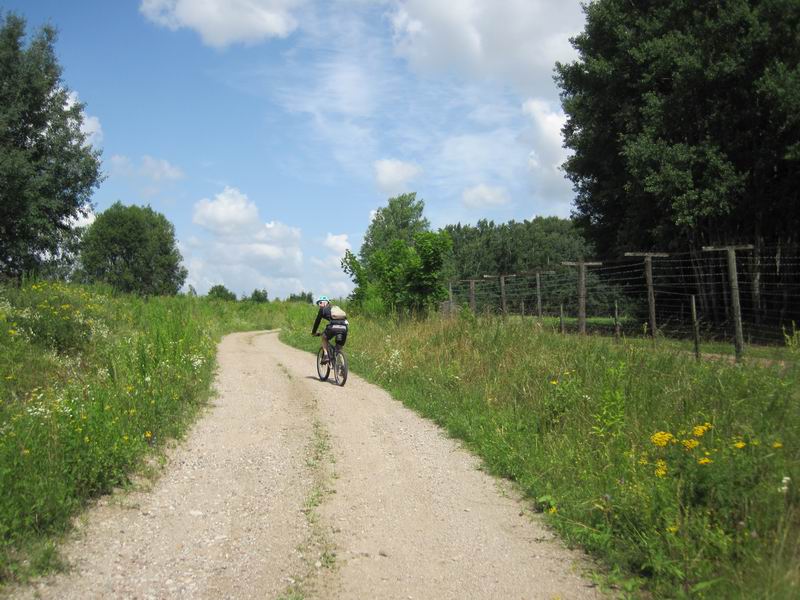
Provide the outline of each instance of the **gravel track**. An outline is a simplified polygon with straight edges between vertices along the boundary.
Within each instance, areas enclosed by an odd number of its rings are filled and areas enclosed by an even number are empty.
[[[581,554],[565,549],[507,483],[479,471],[480,462],[439,430],[376,387],[351,374],[344,389],[316,380],[312,355],[282,345],[274,332],[230,334],[219,345],[218,396],[184,441],[171,453],[167,467],[152,488],[102,499],[87,513],[63,551],[73,569],[9,592],[20,598],[213,598],[430,599],[469,598],[570,599],[601,598],[601,594],[582,574],[587,564]]]

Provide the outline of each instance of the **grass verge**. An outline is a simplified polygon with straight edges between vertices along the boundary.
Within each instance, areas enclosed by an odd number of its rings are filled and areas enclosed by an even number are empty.
[[[69,528],[71,518],[92,498],[123,484],[148,454],[157,453],[165,439],[181,437],[207,399],[215,367],[216,343],[224,332],[248,329],[268,329],[280,322],[280,306],[225,302],[185,297],[147,299],[114,295],[109,289],[44,282],[28,282],[19,287],[0,287],[0,506],[0,582],[21,581],[59,565],[55,540]]]
[[[734,365],[719,361],[696,362],[684,349],[653,348],[651,344],[617,343],[605,338],[556,335],[531,321],[477,318],[466,312],[455,318],[412,322],[352,318],[347,350],[352,370],[389,390],[396,398],[435,421],[482,457],[490,471],[515,480],[561,534],[604,560],[613,579],[624,582],[629,590],[643,589],[660,598],[796,598],[800,593],[800,495],[797,484],[800,473],[800,390],[796,355],[784,365],[747,364]],[[296,346],[313,352],[319,343],[307,334],[314,312],[289,314],[281,338]]]

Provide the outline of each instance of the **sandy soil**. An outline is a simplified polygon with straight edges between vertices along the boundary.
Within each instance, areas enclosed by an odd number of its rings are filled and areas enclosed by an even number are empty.
[[[282,345],[274,332],[231,334],[219,346],[218,396],[184,442],[171,452],[168,464],[153,486],[103,499],[86,513],[63,552],[73,569],[9,592],[20,598],[239,598],[435,599],[462,598],[545,599],[600,598],[601,594],[583,574],[587,563],[580,554],[566,549],[517,496],[509,484],[479,471],[480,462],[429,422],[411,412],[380,389],[352,375],[343,389],[316,379],[313,356]]]

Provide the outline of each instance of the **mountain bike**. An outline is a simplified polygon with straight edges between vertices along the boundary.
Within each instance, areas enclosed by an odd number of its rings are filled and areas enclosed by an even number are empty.
[[[338,342],[337,336],[328,341],[331,351],[331,355],[328,362],[323,365],[322,361],[325,356],[324,346],[319,348],[316,358],[316,364],[318,376],[321,381],[326,381],[329,377],[333,365],[334,382],[340,386],[344,386],[348,376],[348,363],[346,355]],[[318,336],[321,334],[314,334]]]

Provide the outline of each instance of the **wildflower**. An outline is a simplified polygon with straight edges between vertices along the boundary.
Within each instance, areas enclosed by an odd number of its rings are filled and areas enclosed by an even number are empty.
[[[650,438],[651,442],[656,446],[663,447],[667,445],[670,441],[674,439],[674,436],[668,432],[660,431],[653,434]]]
[[[152,433],[151,431],[147,431],[144,433],[144,437],[149,440],[150,439],[152,438]]]
[[[642,456],[638,461],[638,463],[642,465],[646,465],[648,464],[648,460],[646,456]]]
[[[773,442],[772,447],[776,449],[779,449],[783,447],[783,443],[777,440]]]
[[[747,444],[743,441],[741,440],[737,440],[733,445],[735,448],[740,449],[744,448],[746,445]]]
[[[666,531],[673,534],[677,533],[678,529],[679,531],[679,525],[678,527],[677,523],[666,528]]]
[[[700,443],[698,440],[694,439],[685,439],[681,441],[681,443],[686,449],[687,450],[691,450],[699,445]]]
[[[664,460],[660,459],[656,461],[656,468],[654,472],[657,477],[664,478],[667,473],[667,464]]]
[[[128,435],[123,435],[122,437],[123,441],[127,442],[129,438]]]
[[[709,464],[713,462],[713,460],[707,457],[703,457],[697,461],[699,463],[697,464],[704,465]]]
[[[551,506],[548,511],[549,514],[553,515],[557,513],[558,511],[557,507],[553,506]]]
[[[553,385],[558,385],[558,380],[556,379],[554,379],[549,382]]]
[[[692,431],[695,437],[701,437],[714,426],[707,422],[703,424],[695,426]]]
[[[790,477],[786,476],[785,475],[782,479],[782,484],[780,488],[777,489],[781,493],[786,494],[788,491],[789,484],[791,481]]]

